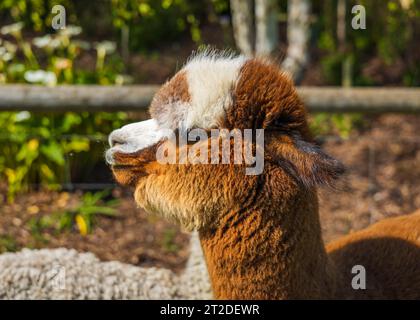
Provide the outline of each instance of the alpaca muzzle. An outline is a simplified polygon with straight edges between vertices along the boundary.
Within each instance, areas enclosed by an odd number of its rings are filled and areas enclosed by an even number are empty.
[[[149,120],[143,121],[127,125],[112,132],[109,137],[109,142],[110,148],[106,152],[105,157],[108,164],[115,167],[133,166],[153,160],[154,155],[152,153],[158,143],[168,137],[173,132],[168,129],[160,129],[157,122],[153,119]]]

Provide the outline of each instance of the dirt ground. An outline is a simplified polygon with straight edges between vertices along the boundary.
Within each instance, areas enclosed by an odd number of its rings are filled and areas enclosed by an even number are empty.
[[[347,140],[327,138],[323,145],[324,149],[347,165],[347,175],[339,184],[337,190],[320,190],[320,211],[324,237],[327,242],[347,233],[363,228],[385,217],[409,213],[420,207],[420,139],[418,134],[420,127],[420,116],[406,115],[384,115],[366,118],[363,128],[354,131]],[[58,233],[50,229],[34,232],[32,220],[72,206],[80,199],[81,193],[35,192],[19,196],[13,205],[7,203],[3,191],[0,195],[0,251],[16,251],[23,247],[36,248],[46,247],[50,248],[61,247],[74,248],[80,251],[91,251],[103,260],[117,260],[136,265],[165,267],[178,271],[182,269],[188,256],[188,235],[182,232],[175,226],[161,219],[147,214],[136,207],[128,191],[116,189],[113,195],[120,199],[117,216],[111,217],[99,216],[91,233],[83,236],[76,229]]]
[[[188,235],[182,232],[175,226],[162,219],[146,214],[143,210],[137,209],[130,195],[119,196],[120,201],[117,207],[118,215],[111,217],[98,215],[92,232],[86,235],[81,235],[76,225],[72,230],[57,232],[50,228],[40,231],[34,231],[32,221],[42,216],[49,215],[75,205],[80,198],[81,194],[42,192],[34,192],[25,196],[20,196],[16,199],[14,204],[4,204],[1,209],[0,219],[0,246],[5,252],[5,247],[12,251],[18,250],[23,247],[36,248],[55,248],[59,247],[74,248],[82,252],[87,251],[92,252],[103,260],[116,260],[136,265],[166,267],[177,271],[181,269],[186,261],[188,254]],[[122,192],[116,190],[117,194]]]
[[[370,224],[387,217],[411,213],[416,209],[420,208],[420,117],[411,115],[383,115],[383,116],[366,118],[367,127],[351,135],[350,139],[345,141],[327,141],[323,147],[327,151],[345,164],[347,169],[347,173],[338,186],[339,191],[320,190],[320,213],[324,239],[328,242],[344,234],[367,227]]]

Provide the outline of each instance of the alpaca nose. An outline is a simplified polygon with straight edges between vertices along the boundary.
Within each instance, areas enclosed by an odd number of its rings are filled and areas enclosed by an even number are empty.
[[[110,147],[113,147],[117,145],[122,145],[126,143],[126,140],[127,138],[125,134],[122,133],[120,129],[119,129],[112,132],[109,137],[109,143]]]

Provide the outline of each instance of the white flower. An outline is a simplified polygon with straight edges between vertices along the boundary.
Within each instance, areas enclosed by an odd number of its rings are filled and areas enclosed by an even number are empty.
[[[51,36],[47,34],[48,35],[46,35],[42,37],[35,37],[32,42],[36,47],[43,48],[49,45],[52,40]]]
[[[54,49],[55,49],[61,46],[61,41],[59,39],[53,38],[55,39],[52,39],[48,46],[49,48]]]
[[[32,40],[34,41],[32,41],[35,46],[39,48],[44,48],[55,49],[61,46],[61,42],[59,39],[51,37],[50,35],[46,35],[42,37],[37,37]]]
[[[79,26],[69,25],[64,28],[65,29],[60,29],[59,34],[60,32],[60,36],[61,35],[69,37],[78,35],[82,32],[82,28]]]
[[[0,59],[5,62],[12,60],[14,56],[14,54],[9,52],[8,51],[5,47],[0,47]]]
[[[116,46],[115,42],[109,41],[101,41],[103,42],[95,43],[95,49],[99,52],[103,52],[107,54],[111,54],[112,53],[116,50]]]
[[[17,33],[21,31],[24,25],[24,23],[23,22],[20,22],[16,23],[8,25],[5,26],[0,29],[0,33],[4,35],[12,34],[12,35]]]
[[[56,74],[50,71],[38,70],[32,71],[34,70],[29,70],[25,72],[24,77],[27,82],[34,83],[39,83],[44,84],[49,86],[53,86],[57,83]]]
[[[1,59],[5,62],[7,62],[13,59],[14,56],[11,53],[7,52],[1,56]]]
[[[17,46],[13,43],[8,41],[4,41],[4,42],[3,46],[5,47],[7,51],[13,54],[15,54],[17,50]]]
[[[29,70],[25,72],[24,76],[25,80],[32,83],[36,83],[41,81],[44,75],[44,71],[40,70],[34,71]]]
[[[18,113],[17,113],[15,117],[16,121],[23,121],[30,118],[31,115],[30,114],[28,111],[23,111]]]

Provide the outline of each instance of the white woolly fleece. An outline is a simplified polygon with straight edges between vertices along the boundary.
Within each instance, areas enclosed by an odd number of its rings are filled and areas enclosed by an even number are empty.
[[[16,253],[5,253],[0,255],[0,299],[212,299],[210,283],[197,233],[193,233],[191,240],[191,253],[185,270],[180,276],[167,269],[159,268],[144,268],[117,262],[102,262],[91,253],[79,253],[74,250],[64,248],[35,250],[24,249]]]
[[[190,60],[184,68],[186,70],[189,92],[191,97],[190,108],[186,111],[186,116],[183,122],[183,126],[188,129],[196,127],[198,128],[209,129],[217,127],[219,121],[224,115],[227,108],[231,106],[232,100],[231,92],[235,84],[238,79],[240,70],[247,59],[242,56],[238,56],[208,52],[197,56]]]

